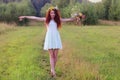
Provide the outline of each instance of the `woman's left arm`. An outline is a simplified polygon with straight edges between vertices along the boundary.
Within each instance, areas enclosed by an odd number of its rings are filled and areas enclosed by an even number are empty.
[[[61,22],[67,22],[74,21],[76,19],[74,18],[61,18]]]

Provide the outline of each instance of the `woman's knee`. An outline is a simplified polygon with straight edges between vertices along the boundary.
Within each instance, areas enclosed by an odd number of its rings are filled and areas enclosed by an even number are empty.
[[[49,50],[49,53],[50,57],[54,58],[54,51],[53,50]]]

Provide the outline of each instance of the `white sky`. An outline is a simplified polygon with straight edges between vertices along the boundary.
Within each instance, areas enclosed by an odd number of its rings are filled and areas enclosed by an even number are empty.
[[[90,0],[88,1],[95,2],[99,2],[103,0]]]

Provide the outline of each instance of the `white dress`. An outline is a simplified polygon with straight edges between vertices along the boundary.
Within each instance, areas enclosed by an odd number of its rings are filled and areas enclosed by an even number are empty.
[[[59,32],[57,28],[57,23],[53,20],[51,20],[48,25],[47,28],[47,30],[45,38],[44,46],[44,50],[53,49],[62,49],[61,39],[60,36]]]

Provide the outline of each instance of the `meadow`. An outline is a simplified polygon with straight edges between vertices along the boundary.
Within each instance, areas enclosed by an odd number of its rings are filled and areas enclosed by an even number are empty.
[[[120,30],[120,26],[106,26],[102,25],[102,26],[98,25],[94,26],[84,26],[80,27],[73,25],[66,25],[66,24],[61,27],[63,28],[59,30],[61,35],[63,47],[63,49],[59,51],[58,57],[58,61],[56,67],[57,78],[52,78],[49,73],[50,71],[49,59],[49,55],[48,52],[43,50],[43,46],[46,29],[43,25],[41,26],[25,26],[19,27],[11,25],[7,25],[2,23],[0,23],[0,80],[120,80]]]

